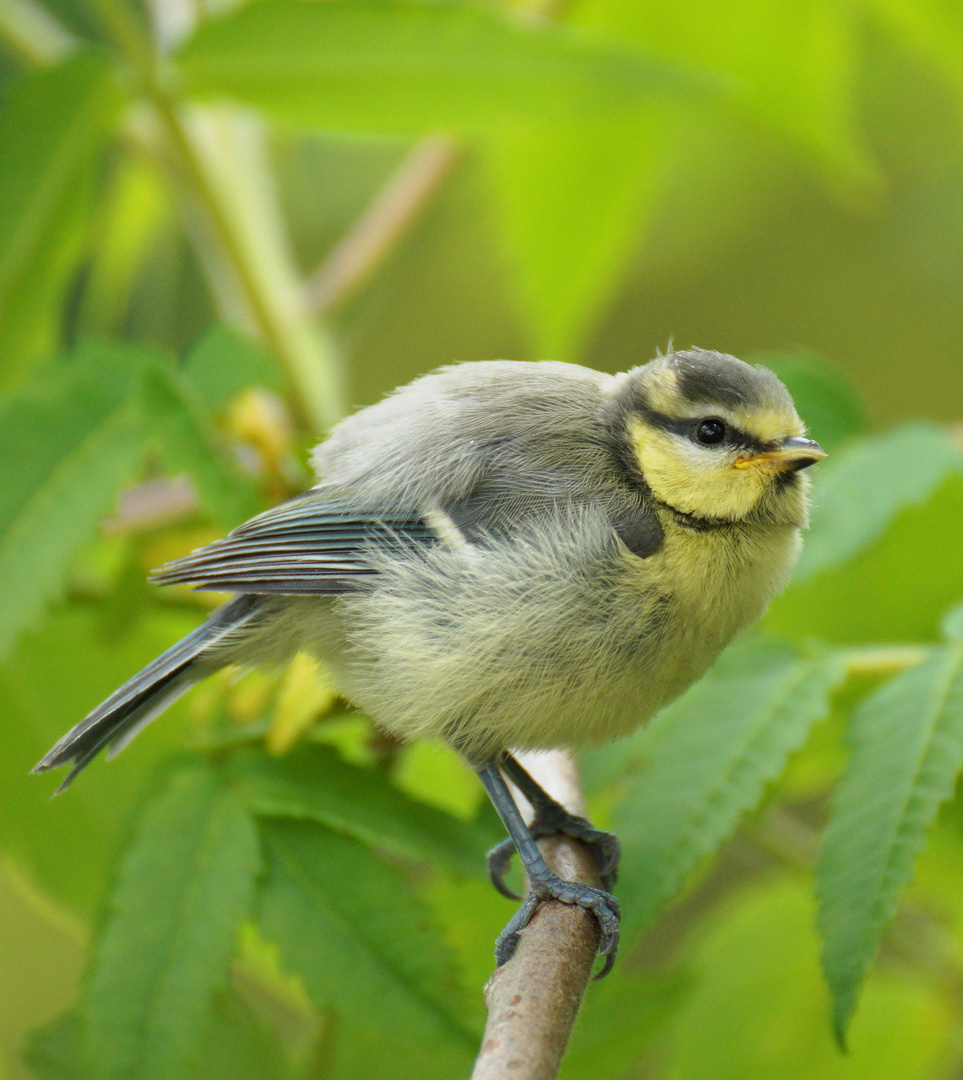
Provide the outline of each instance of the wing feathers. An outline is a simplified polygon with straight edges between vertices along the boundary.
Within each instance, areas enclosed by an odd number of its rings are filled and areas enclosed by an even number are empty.
[[[410,547],[436,542],[435,534],[419,516],[389,511],[362,510],[335,500],[321,489],[314,489],[244,523],[226,537],[166,565],[151,575],[151,580],[162,584],[191,583],[199,590],[230,591],[249,593],[327,594],[334,595],[361,588],[375,571],[370,561],[371,549],[395,546]]]

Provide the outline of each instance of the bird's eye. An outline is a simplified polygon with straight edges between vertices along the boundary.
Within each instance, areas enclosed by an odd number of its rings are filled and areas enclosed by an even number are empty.
[[[708,445],[717,444],[723,441],[727,433],[725,422],[714,418],[701,421],[696,429],[696,437],[700,443]]]

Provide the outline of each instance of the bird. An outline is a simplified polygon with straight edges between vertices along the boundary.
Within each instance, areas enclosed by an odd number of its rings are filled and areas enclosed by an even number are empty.
[[[538,906],[550,898],[591,910],[598,922],[602,976],[612,967],[618,947],[620,910],[614,889],[619,855],[618,839],[570,813],[541,788],[516,757],[518,751],[591,747],[632,733],[697,680],[736,635],[757,621],[792,574],[808,519],[809,478],[803,471],[827,455],[807,434],[788,390],[772,371],[717,351],[694,348],[670,352],[615,376],[566,362],[493,360],[453,364],[425,375],[338,423],[312,453],[318,484],[153,573],[152,581],[236,594],[199,627],[129,680],[55,744],[33,771],[72,766],[58,794],[106,747],[111,758],[192,685],[225,666],[282,665],[302,651],[324,662],[340,692],[384,731],[406,742],[419,738],[443,740],[474,769],[509,834],[489,855],[489,875],[498,890],[523,902],[496,942],[496,962],[506,963]],[[600,887],[562,879],[547,865],[534,841],[555,831],[586,841],[598,862]],[[524,901],[502,879],[516,850],[528,875]],[[535,810],[526,825],[507,782],[515,784]]]

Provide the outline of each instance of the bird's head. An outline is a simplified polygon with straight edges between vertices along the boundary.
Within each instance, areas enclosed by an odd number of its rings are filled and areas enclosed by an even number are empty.
[[[799,472],[826,456],[819,444],[806,437],[805,428],[784,385],[772,372],[717,352],[694,349],[672,353],[619,376],[608,406],[626,464],[643,479],[655,498],[680,513],[714,521],[741,521],[752,518],[797,525],[805,524],[807,479]]]

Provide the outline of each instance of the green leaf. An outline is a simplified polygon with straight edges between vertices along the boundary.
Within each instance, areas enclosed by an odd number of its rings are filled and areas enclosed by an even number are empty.
[[[238,797],[258,816],[312,820],[358,840],[372,848],[387,851],[403,859],[445,866],[472,875],[485,872],[485,852],[497,839],[484,830],[403,795],[381,772],[348,764],[331,748],[319,746],[301,746],[279,759],[266,758],[263,754],[239,754],[231,772]]]
[[[899,512],[907,506],[924,502],[953,471],[963,467],[963,457],[944,431],[935,425],[910,424],[876,437],[860,440],[820,467],[814,486],[812,519],[794,579],[804,582],[829,568],[844,563],[880,538]]]
[[[860,985],[877,949],[881,935],[896,911],[900,890],[911,878],[913,865],[941,803],[951,797],[963,762],[963,645],[936,649],[927,661],[897,676],[863,703],[854,715],[851,731],[852,756],[835,800],[834,812],[817,865],[820,906],[819,924],[824,940],[823,964],[834,998],[834,1027],[841,1043],[856,1006]]]
[[[76,1009],[57,1017],[30,1034],[22,1055],[23,1060],[36,1080],[82,1080],[81,1068],[79,1060],[79,1044],[81,1032],[81,1018]]]
[[[251,483],[232,466],[225,452],[217,445],[215,433],[208,420],[202,403],[193,392],[189,383],[175,372],[160,365],[153,365],[144,371],[142,387],[142,418],[147,434],[156,440],[165,464],[172,471],[186,471],[195,483],[201,499],[217,522],[228,530],[263,509]]]
[[[31,776],[28,771],[57,740],[114,689],[196,626],[200,617],[164,610],[146,611],[136,627],[119,638],[107,638],[102,634],[98,610],[72,608],[54,613],[39,631],[26,632],[10,661],[0,667],[0,713],[3,719],[3,753],[0,757],[0,843],[4,852],[26,868],[31,878],[69,910],[90,919],[103,904],[109,861],[126,835],[132,807],[139,803],[158,762],[182,744],[185,710],[176,704],[151,732],[136,740],[119,763],[95,762],[66,796],[50,801],[50,795],[63,775]]]
[[[360,1075],[443,1080],[467,1073],[476,1048],[477,1033],[465,1027],[453,989],[455,984],[446,948],[428,926],[426,913],[399,871],[381,862],[361,843],[308,822],[273,822],[265,825],[270,870],[260,899],[260,923],[266,935],[278,944],[285,967],[300,975],[316,1006],[336,1010],[344,1036],[338,1047],[339,1070]]]
[[[628,123],[571,124],[543,129],[524,127],[489,142],[486,153],[507,253],[517,268],[522,293],[534,322],[537,356],[573,360],[614,289],[647,219],[652,213],[665,167],[665,125],[652,113]]]
[[[151,439],[170,469],[188,471],[206,507],[222,526],[229,529],[263,508],[252,483],[235,467],[218,443],[204,406],[165,352],[147,347],[94,345],[81,346],[68,360],[49,365],[0,403],[0,468],[7,479],[0,492],[0,656],[8,654],[20,630],[34,622],[47,603],[61,593],[74,557],[94,536],[98,522],[110,511],[119,488],[132,478],[143,457],[145,444]]]
[[[91,1075],[102,1080],[163,1080],[192,1075],[190,1068],[217,988],[223,984],[239,925],[248,913],[259,863],[257,837],[251,818],[209,770],[193,767],[176,775],[166,789],[147,808],[132,845],[124,859],[102,937],[96,949],[85,1006],[84,1057]]]
[[[878,192],[881,182],[879,173],[859,126],[854,86],[858,68],[857,29],[849,10],[831,0],[706,0],[698,4],[640,4],[632,0],[587,0],[575,9],[571,22],[602,31],[653,55],[734,80],[733,96],[751,121],[785,140],[819,170],[833,186],[852,198]]]
[[[900,46],[909,49],[942,77],[959,102],[963,104],[963,80],[960,75],[963,68],[963,23],[961,23],[959,6],[951,0],[871,0],[867,9],[889,27]]]
[[[865,432],[869,425],[865,407],[856,390],[838,366],[816,353],[808,350],[761,352],[745,357],[748,362],[762,365],[774,371],[790,390],[797,409],[812,436],[828,451],[832,452],[854,437]]]
[[[174,194],[165,184],[165,178],[155,163],[131,147],[127,153],[114,161],[91,222],[88,255],[84,270],[83,286],[72,325],[74,333],[85,336],[141,336],[142,330],[131,324],[131,301],[139,284],[146,276],[156,299],[163,303],[156,291],[158,287],[156,268],[149,269],[147,264],[174,229]]]
[[[277,1042],[230,991],[217,994],[202,1035],[193,1075],[210,1080],[292,1080],[292,1069]],[[83,1018],[73,1009],[32,1033],[22,1057],[35,1080],[87,1080],[80,1058]]]
[[[675,974],[654,976],[651,971],[622,965],[587,995],[580,1010],[559,1074],[560,1080],[619,1080],[636,1075],[638,1065],[674,1020],[686,998],[689,980]]]
[[[217,994],[207,1026],[201,1038],[201,1045],[195,1066],[190,1075],[207,1080],[294,1080],[299,1074],[292,1069],[281,1048],[263,1023],[259,1022],[238,998],[229,991]]]
[[[812,897],[804,882],[769,876],[744,887],[701,922],[700,931],[686,950],[693,991],[660,1049],[658,1075],[666,1080],[928,1080],[942,1075],[953,1036],[953,1022],[941,993],[924,979],[889,973],[873,979],[854,1029],[850,1054],[842,1056],[825,1021],[828,995],[819,971]]]
[[[129,402],[130,372],[121,362],[54,368],[0,403],[0,470],[5,478],[0,490],[0,656],[7,655],[21,630],[35,621],[49,601],[61,594],[73,556],[93,538],[99,520],[111,509],[117,490],[132,476],[141,458],[142,440],[136,415]]]
[[[616,811],[616,830],[623,844],[619,889],[628,930],[648,925],[665,902],[674,896],[702,859],[716,850],[733,832],[742,814],[757,805],[767,785],[781,773],[790,754],[803,743],[812,723],[828,714],[830,693],[843,680],[843,667],[832,654],[801,652],[785,644],[749,639],[730,648],[709,672],[680,699],[659,714],[649,729],[621,748],[622,763],[632,762],[639,768]]]
[[[809,637],[838,644],[860,646],[870,642],[904,643],[908,641],[931,640],[940,635],[940,627],[950,601],[963,595],[963,564],[958,547],[946,539],[963,533],[963,471],[954,471],[922,505],[909,505],[897,514],[881,538],[852,559],[792,587],[772,603],[763,625],[778,636]],[[867,482],[879,485],[887,482],[884,472]],[[815,499],[820,499],[818,475],[815,481]]]
[[[283,372],[268,351],[227,327],[215,326],[201,337],[188,352],[183,372],[209,414],[216,415],[222,412],[235,396],[251,386],[262,385],[279,392],[286,390]]]
[[[98,55],[80,54],[56,67],[32,72],[8,90],[0,121],[0,384],[15,381],[29,364],[54,346],[59,334],[58,311],[79,258],[84,236],[84,222],[97,156],[119,107],[119,92],[108,63]]]
[[[179,57],[189,94],[205,97],[223,97],[263,109],[280,121],[331,129],[412,134],[438,130],[466,133],[522,121],[633,113],[659,93],[705,88],[707,82],[568,30],[528,19],[511,10],[466,3],[329,0],[321,5],[288,0],[265,0],[204,24]]]

